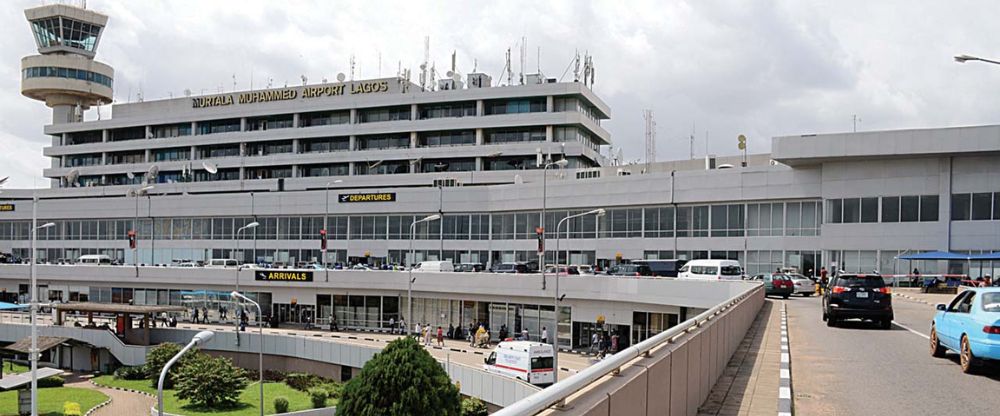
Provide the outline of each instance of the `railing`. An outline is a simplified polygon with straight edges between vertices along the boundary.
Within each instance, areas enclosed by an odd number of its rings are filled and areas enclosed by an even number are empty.
[[[756,286],[682,323],[633,346],[619,352],[581,371],[499,411],[493,416],[519,416],[534,415],[552,406],[563,403],[567,398],[599,380],[606,375],[619,373],[624,365],[641,356],[648,356],[653,350],[673,342],[682,336],[694,331],[728,309],[737,305],[763,290],[762,286]]]

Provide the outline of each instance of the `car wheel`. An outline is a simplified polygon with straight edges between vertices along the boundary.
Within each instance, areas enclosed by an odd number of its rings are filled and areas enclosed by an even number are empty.
[[[892,323],[891,319],[885,319],[880,321],[880,328],[884,330],[888,330],[891,329]]]
[[[978,359],[973,356],[971,351],[971,347],[967,336],[963,334],[961,341],[960,362],[963,373],[970,374],[975,373],[975,368],[978,364]]]
[[[936,332],[936,328],[932,325],[930,336],[930,343],[931,353],[932,357],[940,358],[944,357],[946,353],[946,349],[940,343]]]
[[[784,299],[789,299],[789,296],[791,295],[787,294],[783,294],[782,297]]]
[[[828,317],[825,311],[822,314],[822,321],[826,322],[828,321]]]
[[[828,327],[835,327],[837,323],[835,318],[832,316],[828,316],[827,319],[826,323]]]

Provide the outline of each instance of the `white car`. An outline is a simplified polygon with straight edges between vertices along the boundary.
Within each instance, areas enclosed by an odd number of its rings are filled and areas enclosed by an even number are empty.
[[[816,293],[816,284],[817,282],[803,275],[796,273],[786,273],[792,279],[793,285],[793,295],[801,295],[805,297],[811,296]]]

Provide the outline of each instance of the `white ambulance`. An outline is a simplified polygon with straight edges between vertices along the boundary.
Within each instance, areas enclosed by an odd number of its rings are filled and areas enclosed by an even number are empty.
[[[522,380],[534,385],[545,386],[552,384],[554,380],[553,355],[553,348],[551,344],[527,341],[508,341],[500,343],[488,357],[484,359],[484,370],[490,372]]]

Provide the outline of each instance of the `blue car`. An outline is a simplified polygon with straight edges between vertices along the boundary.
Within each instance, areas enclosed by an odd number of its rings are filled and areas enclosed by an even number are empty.
[[[1000,360],[1000,287],[996,288],[969,288],[958,295],[947,305],[937,304],[937,312],[932,322],[930,337],[930,346],[932,357],[944,357],[946,350],[957,351],[960,355],[960,361],[963,373],[972,373],[982,364],[982,360]]]

